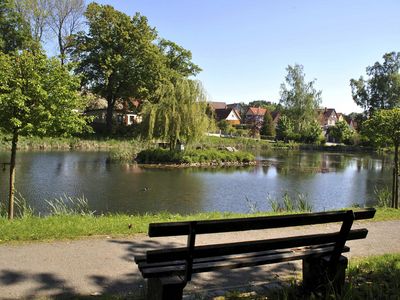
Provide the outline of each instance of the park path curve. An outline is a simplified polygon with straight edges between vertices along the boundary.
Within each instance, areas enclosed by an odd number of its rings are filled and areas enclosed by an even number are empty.
[[[145,284],[133,260],[134,255],[161,244],[181,244],[185,242],[185,238],[168,238],[150,239],[144,235],[136,235],[130,238],[120,238],[104,237],[71,241],[39,242],[13,245],[7,244],[0,245],[0,299],[12,299],[31,298],[71,294],[96,295],[114,293],[130,294],[133,298],[142,298],[144,294]],[[287,275],[296,275],[300,268],[298,263],[285,263],[280,264],[196,275],[192,281],[185,290],[185,292],[211,291],[220,288],[232,288],[253,285]],[[354,257],[376,255],[387,253],[400,253],[400,221],[383,221],[381,222],[365,222],[357,223],[352,227],[357,228],[367,227],[369,231],[368,237],[364,240],[348,242],[351,250],[347,256]],[[286,229],[262,230],[247,232],[200,236],[197,243],[244,241],[250,239],[263,239],[318,231],[325,232],[337,230],[337,223],[327,225],[317,225],[312,228],[306,228],[302,227]]]

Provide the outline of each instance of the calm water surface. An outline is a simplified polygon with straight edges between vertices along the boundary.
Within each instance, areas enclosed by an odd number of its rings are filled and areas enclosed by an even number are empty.
[[[356,154],[290,151],[257,152],[259,161],[256,167],[234,168],[148,169],[126,164],[110,164],[106,163],[107,153],[97,152],[18,152],[17,167],[16,188],[38,212],[46,215],[47,211],[45,199],[49,200],[65,195],[75,197],[84,195],[88,199],[90,208],[98,213],[109,212],[137,213],[164,211],[183,213],[206,211],[220,211],[249,212],[252,207],[261,210],[270,210],[269,198],[281,198],[286,191],[293,195],[304,193],[315,211],[346,207],[356,204],[363,205],[374,204],[374,188],[390,184],[391,157],[368,154]],[[0,169],[0,201],[6,201],[8,178],[8,167]],[[0,162],[8,161],[9,153],[0,153]]]

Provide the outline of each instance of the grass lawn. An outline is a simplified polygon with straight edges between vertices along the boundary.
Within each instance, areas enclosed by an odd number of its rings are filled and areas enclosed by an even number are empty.
[[[99,216],[72,214],[64,215],[58,215],[43,217],[29,216],[22,218],[17,218],[12,221],[10,221],[4,217],[0,217],[0,243],[28,241],[44,241],[55,240],[76,239],[88,237],[109,235],[112,236],[127,236],[140,233],[147,233],[149,223],[156,222],[165,222],[189,220],[200,220],[245,217],[267,215],[277,215],[273,212],[250,214],[226,213],[201,213],[189,215],[172,214],[165,212],[164,213],[137,215],[128,215],[120,214]],[[384,209],[378,208],[375,218],[369,221],[400,220],[400,210],[390,209],[386,208]]]
[[[389,254],[364,258],[352,259],[347,270],[345,287],[341,295],[330,294],[326,295],[317,294],[305,295],[302,291],[300,285],[294,281],[285,288],[271,291],[266,294],[261,293],[257,293],[253,291],[241,292],[230,292],[223,296],[214,298],[214,300],[247,300],[276,299],[288,300],[303,299],[330,299],[351,300],[355,299],[360,300],[369,300],[400,299],[400,253]]]

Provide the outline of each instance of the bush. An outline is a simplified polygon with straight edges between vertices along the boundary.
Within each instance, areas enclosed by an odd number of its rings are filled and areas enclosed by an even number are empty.
[[[161,149],[150,149],[139,152],[136,159],[140,163],[177,163],[175,164],[184,163],[211,163],[234,162],[248,163],[255,160],[254,156],[250,153],[238,151],[239,152],[228,152],[230,151],[212,149],[202,150],[198,149],[194,150],[188,150],[180,152]]]

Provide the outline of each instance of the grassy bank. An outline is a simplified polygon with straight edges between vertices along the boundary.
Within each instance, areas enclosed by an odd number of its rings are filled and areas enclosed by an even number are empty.
[[[364,300],[387,299],[400,299],[400,253],[389,254],[364,258],[351,259],[347,270],[345,286],[342,295],[336,295],[333,293],[326,295],[315,294],[305,295],[300,287],[301,279],[297,283],[295,278],[286,288],[262,292],[253,291],[239,292],[229,292],[225,295],[213,299],[218,300],[248,300],[275,299],[284,300],[307,299],[329,299],[346,300],[355,299]]]
[[[137,215],[127,215],[121,214],[101,216],[72,214],[66,215],[57,215],[45,217],[29,216],[10,221],[3,217],[0,218],[0,243],[24,241],[35,241],[56,240],[75,239],[96,236],[126,236],[141,233],[147,233],[149,223],[154,222],[168,222],[173,221],[196,220],[244,217],[266,215],[277,215],[273,212],[250,214],[226,213],[211,212],[213,213],[203,213],[188,215],[173,214],[164,212],[164,213]],[[390,209],[377,209],[376,217],[371,221],[400,220],[400,210]]]

